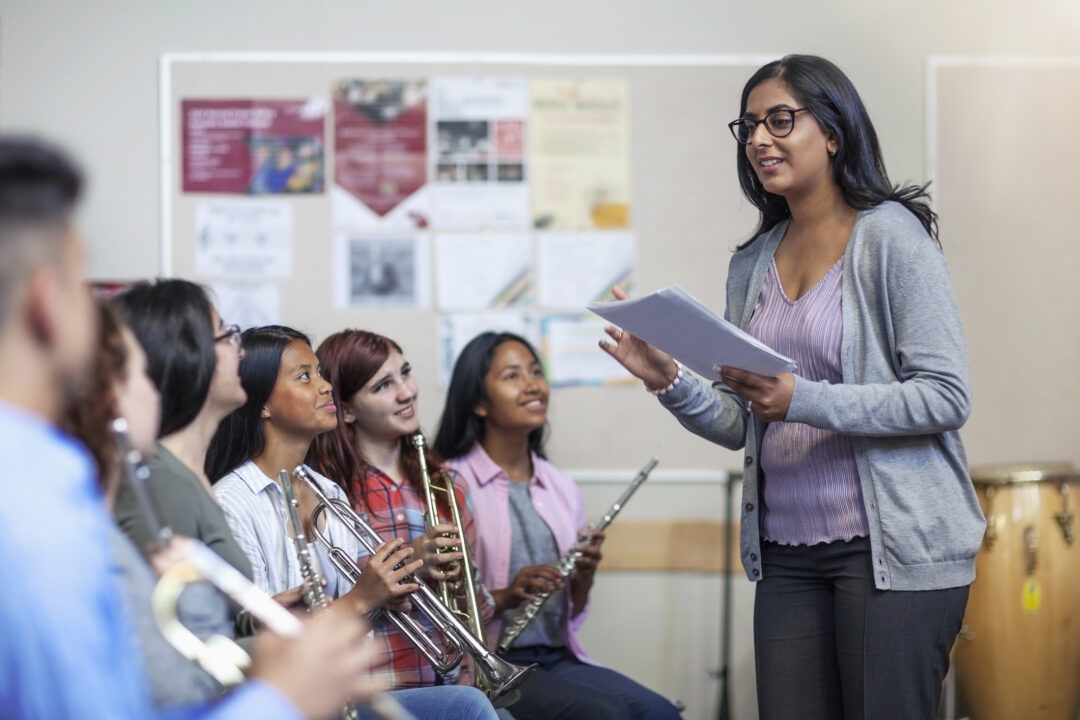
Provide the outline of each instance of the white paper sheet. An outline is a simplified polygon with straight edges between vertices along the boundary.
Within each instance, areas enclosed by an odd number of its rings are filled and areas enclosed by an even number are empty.
[[[291,200],[245,198],[234,200],[205,200],[197,203],[195,213],[194,269],[196,274],[203,277],[237,279],[288,278],[293,273],[293,209]]]
[[[280,324],[282,320],[282,297],[281,286],[276,283],[212,283],[211,288],[215,304],[225,324],[237,324],[243,329],[273,324]]]
[[[602,385],[632,381],[633,377],[612,358],[598,347],[598,340],[604,336],[603,329],[605,322],[591,316],[573,315],[545,315],[541,321],[545,367],[549,383],[552,387],[563,387],[585,385]]]
[[[775,376],[796,370],[795,362],[769,348],[733,324],[718,316],[680,287],[676,285],[646,296],[622,301],[590,304],[588,309],[612,323],[670,354],[691,370],[708,379],[716,379],[715,365],[723,365],[742,369],[768,376]]]
[[[545,308],[580,311],[591,302],[610,297],[610,288],[616,284],[625,289],[632,286],[636,263],[635,240],[631,233],[615,231],[599,231],[580,233],[539,233],[538,238],[538,280],[540,303]]]
[[[435,236],[437,301],[440,310],[478,310],[525,305],[532,303],[533,263],[532,239],[529,233],[448,233]]]
[[[486,331],[503,332],[512,332],[527,339],[535,346],[539,346],[535,319],[530,313],[508,310],[493,310],[484,312],[440,314],[438,318],[438,374],[441,387],[448,388],[454,364],[466,344],[479,334]]]

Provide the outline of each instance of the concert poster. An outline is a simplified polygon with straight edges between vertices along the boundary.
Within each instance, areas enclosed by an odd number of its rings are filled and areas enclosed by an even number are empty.
[[[338,83],[334,91],[334,186],[331,193],[334,226],[340,228],[426,228],[430,222],[430,211],[427,191],[427,151],[428,83],[421,79],[347,79]]]
[[[536,80],[532,82],[531,111],[529,122],[533,227],[542,230],[567,230],[624,229],[630,226],[629,89],[626,79]]]
[[[183,100],[181,104],[182,146],[182,187],[184,192],[263,194],[309,194],[323,192],[325,184],[324,154],[326,102],[323,98],[305,100],[197,99]]]

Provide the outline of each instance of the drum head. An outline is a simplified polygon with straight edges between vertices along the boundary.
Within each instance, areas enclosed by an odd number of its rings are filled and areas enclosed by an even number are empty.
[[[1002,485],[1037,482],[1063,482],[1080,480],[1080,475],[1070,462],[1039,462],[987,465],[970,468],[971,479],[975,484]]]

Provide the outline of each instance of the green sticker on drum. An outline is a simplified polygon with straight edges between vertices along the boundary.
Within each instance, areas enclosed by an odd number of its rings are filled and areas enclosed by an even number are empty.
[[[1036,613],[1040,610],[1042,590],[1041,583],[1033,579],[1025,580],[1022,590],[1022,607],[1024,612],[1030,614]]]

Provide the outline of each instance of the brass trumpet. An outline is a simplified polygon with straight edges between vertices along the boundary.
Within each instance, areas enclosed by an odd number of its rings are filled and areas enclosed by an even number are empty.
[[[428,530],[442,522],[438,514],[436,492],[440,492],[446,496],[451,515],[450,519],[455,528],[460,544],[459,549],[463,556],[462,561],[461,583],[463,587],[465,608],[460,608],[454,593],[455,588],[445,579],[438,582],[439,597],[443,604],[467,623],[474,636],[481,642],[485,642],[485,634],[477,600],[477,592],[472,571],[474,566],[465,536],[464,528],[450,475],[444,472],[437,473],[444,483],[437,487],[432,481],[428,468],[425,453],[425,438],[420,432],[410,438],[418,453],[423,489],[427,510],[425,517]]]
[[[410,614],[397,611],[380,610],[425,656],[438,673],[445,675],[458,666],[466,653],[472,656],[478,671],[484,675],[493,705],[500,708],[516,699],[514,692],[533,670],[534,666],[520,667],[501,659],[486,647],[457,615],[441,603],[437,595],[422,581],[410,574],[403,582],[418,583],[419,589],[410,596],[410,601],[429,621],[443,639],[444,650]],[[319,528],[321,517],[328,512],[352,533],[370,555],[384,542],[376,531],[345,502],[327,497],[305,466],[299,465],[293,471],[293,476],[305,483],[315,495],[319,503],[311,515],[311,530],[313,537],[325,547],[333,564],[344,577],[355,584],[362,572],[354,558],[333,543]]]

